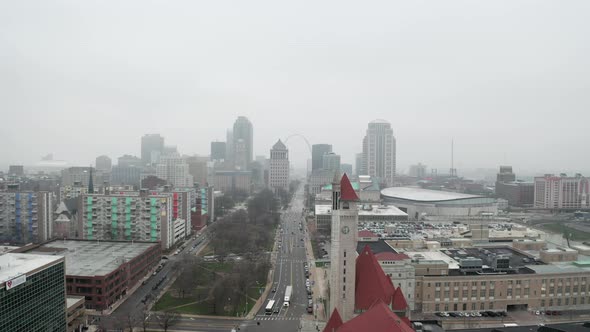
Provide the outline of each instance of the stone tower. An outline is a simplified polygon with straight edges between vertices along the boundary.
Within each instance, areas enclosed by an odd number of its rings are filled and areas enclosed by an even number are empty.
[[[357,201],[359,200],[346,174],[344,174],[339,182],[335,180],[332,186],[333,192],[332,194],[333,202],[331,230],[331,243],[332,247],[331,254],[330,309],[330,313],[336,308],[341,315],[344,322],[354,317],[355,301],[356,252],[358,237],[358,214]]]

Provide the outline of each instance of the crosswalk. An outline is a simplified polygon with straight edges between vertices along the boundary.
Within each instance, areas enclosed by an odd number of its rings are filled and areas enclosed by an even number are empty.
[[[292,321],[296,321],[300,320],[300,318],[294,317],[276,316],[272,316],[258,315],[254,318],[257,320],[263,321],[270,320],[279,320]]]
[[[304,259],[294,259],[282,258],[277,261],[284,262],[289,262],[300,263],[304,263],[307,261]]]

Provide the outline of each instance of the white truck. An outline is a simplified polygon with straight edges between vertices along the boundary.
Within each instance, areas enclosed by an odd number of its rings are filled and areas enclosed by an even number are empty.
[[[283,306],[285,307],[289,307],[291,297],[292,293],[292,286],[290,285],[288,286],[287,286],[285,291],[284,302]]]

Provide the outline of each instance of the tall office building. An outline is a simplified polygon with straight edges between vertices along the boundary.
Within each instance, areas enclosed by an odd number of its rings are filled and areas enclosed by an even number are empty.
[[[336,171],[340,171],[341,167],[341,159],[340,155],[330,152],[331,153],[324,154],[322,157],[322,168],[328,170]]]
[[[366,175],[362,173],[363,155],[362,153],[358,153],[356,154],[355,155],[355,173],[357,176],[362,175]]]
[[[112,167],[111,174],[111,179],[110,183],[113,185],[131,185],[135,187],[139,188],[141,180],[141,176],[142,168],[138,166],[130,165],[117,165]]]
[[[516,180],[516,176],[514,172],[513,174],[512,166],[500,166],[500,170],[497,174],[497,178],[496,182],[501,182],[503,183],[512,182]]]
[[[61,171],[61,186],[73,186],[79,184],[88,185],[90,181],[90,176],[92,176],[92,182],[96,184],[102,184],[104,181],[103,173],[91,167],[71,167]]]
[[[140,167],[144,166],[142,161],[141,158],[135,157],[137,156],[128,155],[124,155],[120,157],[119,156],[117,165],[122,167],[133,166]]]
[[[249,165],[251,161],[248,161],[248,154],[246,142],[242,139],[237,139],[239,140],[234,141],[234,156],[233,160],[234,162],[234,166],[236,170],[248,170]]]
[[[534,207],[538,208],[557,209],[575,209],[590,208],[589,196],[590,192],[590,181],[579,173],[573,177],[569,177],[563,173],[556,177],[552,174],[547,174],[541,177],[534,177]]]
[[[226,142],[221,142],[217,141],[215,142],[211,142],[210,160],[213,161],[222,161],[226,159]]]
[[[416,177],[420,179],[425,177],[427,173],[427,166],[420,163],[417,164],[413,165],[410,166],[409,171],[409,176]]]
[[[12,253],[0,255],[0,331],[41,331],[66,332],[66,300],[65,277],[65,258],[60,256]]]
[[[280,188],[285,190],[289,190],[289,170],[290,166],[289,164],[288,149],[280,139],[275,144],[270,151],[270,160],[269,183],[270,188],[274,191],[278,190]]]
[[[316,144],[312,145],[312,172],[313,170],[322,169],[323,167],[323,155],[332,152],[332,145],[328,144]]]
[[[172,154],[161,156],[159,162],[156,166],[156,176],[161,179],[166,180],[167,182],[175,187],[193,187],[193,178],[189,172],[189,165],[177,152]]]
[[[11,165],[9,166],[8,175],[11,176],[23,176],[24,174],[24,166],[22,165]]]
[[[376,120],[369,123],[366,135],[363,140],[363,156],[362,167],[363,175],[369,175],[375,178],[379,178],[389,185],[393,185],[393,179],[396,174],[396,141],[390,123],[384,120]]]
[[[344,321],[351,319],[354,315],[355,311],[355,289],[356,267],[356,254],[358,239],[358,212],[357,203],[359,199],[346,174],[340,180],[336,174],[332,185],[331,250],[331,270],[330,295],[330,312],[337,309]]]
[[[100,155],[102,156],[97,157],[95,161],[95,167],[97,171],[101,171],[102,172],[107,173],[111,172],[112,164],[111,158],[105,155]]]
[[[0,192],[0,242],[5,242],[18,244],[37,243],[46,241],[52,237],[53,229],[53,212],[54,196],[52,192],[31,192],[8,189],[10,190],[5,192]]]
[[[208,181],[208,162],[209,158],[207,157],[196,156],[192,156],[185,159],[188,165],[188,169],[189,173],[192,177],[194,183],[198,183],[201,186],[205,186]]]
[[[249,164],[254,160],[253,139],[253,128],[252,124],[249,119],[243,116],[239,116],[236,120],[233,126],[232,137],[233,146],[232,147],[234,155],[233,160],[235,164],[237,161],[237,154],[241,152],[240,158],[245,158],[245,164],[246,168],[241,168],[242,170],[246,170]],[[244,141],[240,143],[242,150],[238,151],[237,145],[240,140]],[[243,165],[244,162],[240,160]],[[244,166],[242,165],[235,165],[238,166]]]
[[[143,165],[152,163],[152,155],[154,151],[159,154],[163,153],[164,149],[164,138],[158,134],[145,134],[141,139],[141,158]]]

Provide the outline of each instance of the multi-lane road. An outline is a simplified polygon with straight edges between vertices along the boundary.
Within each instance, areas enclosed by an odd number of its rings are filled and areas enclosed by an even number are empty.
[[[303,216],[303,185],[295,194],[290,206],[282,215],[279,231],[278,238],[276,263],[274,267],[274,277],[271,291],[254,319],[255,324],[248,324],[245,329],[247,332],[272,331],[290,332],[299,330],[300,318],[307,314],[308,299],[304,266],[307,261],[304,237],[306,231],[306,227]],[[275,300],[279,309],[279,313],[266,314],[265,308],[270,300]],[[290,284],[293,289],[290,303],[288,307],[283,306],[285,291]]]
[[[307,315],[308,299],[304,266],[306,262],[305,236],[306,228],[303,216],[303,185],[294,196],[289,208],[282,213],[276,241],[276,260],[274,264],[274,275],[271,290],[253,320],[202,318],[181,317],[171,329],[180,331],[229,332],[235,328],[242,332],[269,332],[279,331],[284,332],[299,331],[300,319],[303,315]],[[172,269],[175,261],[179,260],[181,255],[176,256],[170,255],[167,263],[156,275],[151,277],[132,294],[109,316],[102,317],[101,321],[111,322],[105,326],[121,326],[121,322],[126,321],[129,313],[137,313],[145,307],[143,300],[154,301],[154,296],[171,281],[173,273]],[[183,251],[189,251],[196,243],[200,242],[194,250],[198,250],[206,242],[199,238],[188,241]],[[269,300],[276,300],[278,312],[274,312],[270,315],[266,314],[265,308]],[[289,306],[283,306],[285,291],[290,284],[293,290]],[[148,327],[152,329],[159,329],[156,314],[152,313],[148,320]],[[154,287],[163,279],[158,288]],[[207,237],[206,233],[201,237]]]

